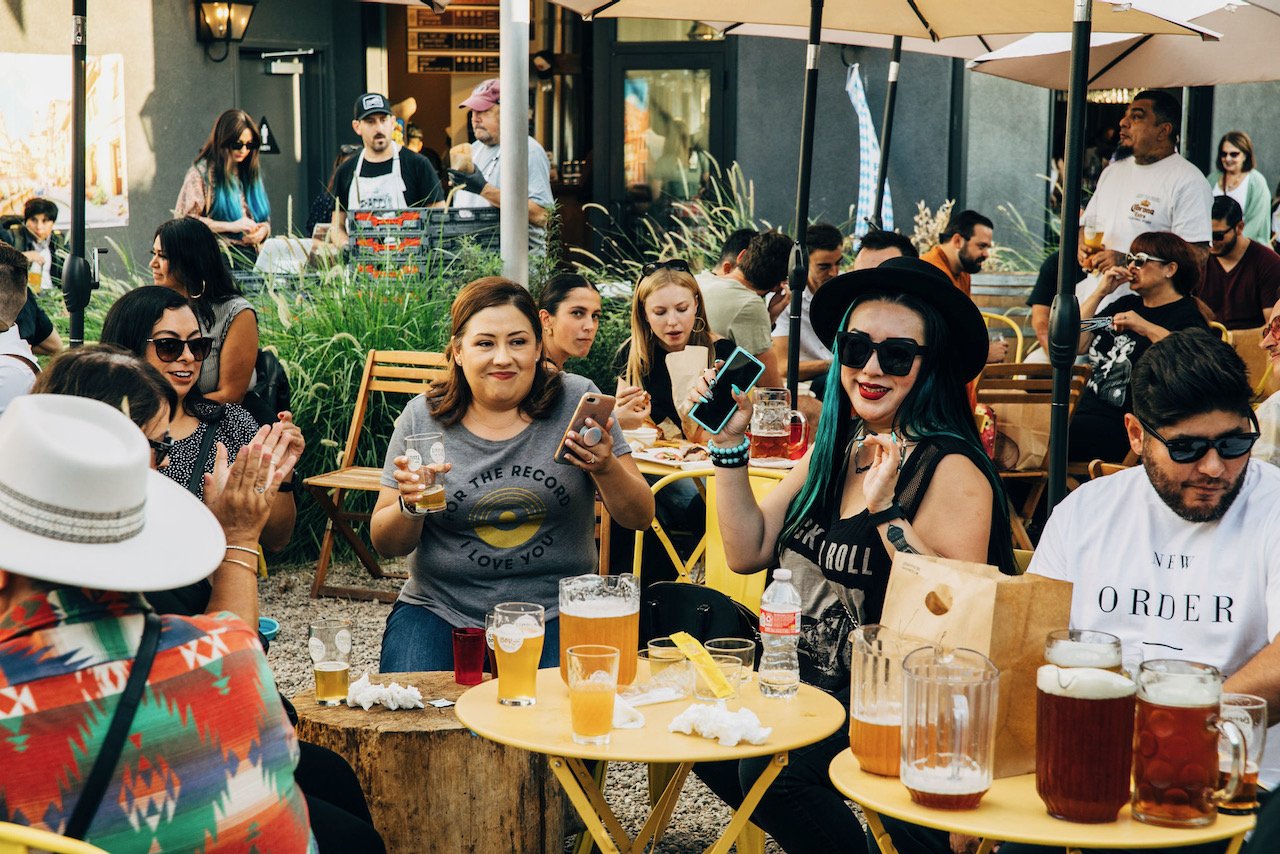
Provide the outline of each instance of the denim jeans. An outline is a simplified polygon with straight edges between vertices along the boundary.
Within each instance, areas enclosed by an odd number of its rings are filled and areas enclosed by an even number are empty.
[[[448,622],[425,607],[397,600],[388,616],[382,642],[380,661],[380,673],[402,672],[444,671],[453,669],[452,627]],[[559,666],[559,644],[558,619],[546,620],[540,668]]]
[[[832,758],[849,747],[847,717],[845,725],[828,737],[814,744],[790,751],[789,762],[766,791],[750,819],[771,835],[787,854],[826,854],[849,850],[850,841],[862,836],[860,824],[844,797],[832,785],[828,771]],[[772,757],[766,756],[735,762],[699,763],[694,768],[695,774],[725,802],[736,810],[760,774],[770,764]],[[848,690],[836,696],[848,707]],[[904,854],[912,849],[899,847]]]

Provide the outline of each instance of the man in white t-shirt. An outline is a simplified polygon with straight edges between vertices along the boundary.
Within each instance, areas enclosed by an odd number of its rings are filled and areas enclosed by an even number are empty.
[[[1109,632],[1121,638],[1127,654],[1198,661],[1217,667],[1226,676],[1225,691],[1262,695],[1274,710],[1280,703],[1280,643],[1273,641],[1280,629],[1280,468],[1249,459],[1258,431],[1250,405],[1251,391],[1243,362],[1231,347],[1203,330],[1185,330],[1154,344],[1136,365],[1131,382],[1135,412],[1124,416],[1131,445],[1144,465],[1084,484],[1052,512],[1028,572],[1073,582],[1071,627]],[[1272,730],[1260,772],[1260,782],[1272,788],[1280,781],[1280,731]]]
[[[1081,221],[1078,260],[1084,270],[1099,275],[1122,261],[1134,237],[1147,231],[1170,232],[1207,250],[1210,241],[1212,192],[1202,172],[1177,153],[1178,129],[1181,119],[1180,105],[1174,97],[1160,90],[1145,90],[1134,97],[1120,123],[1118,159],[1103,171]],[[1105,251],[1089,252],[1085,239],[1087,232],[1102,233]],[[1126,283],[1105,299],[1100,308],[1131,292]]]

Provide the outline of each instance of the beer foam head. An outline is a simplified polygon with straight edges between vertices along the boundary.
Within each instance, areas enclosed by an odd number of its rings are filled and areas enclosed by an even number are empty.
[[[623,598],[604,598],[584,601],[568,601],[561,604],[559,609],[561,614],[579,618],[592,618],[597,619],[604,618],[623,617],[638,613],[638,601],[629,601]]]
[[[1045,657],[1048,662],[1060,667],[1107,668],[1120,666],[1122,659],[1120,650],[1109,644],[1067,640],[1056,640],[1047,647]]]
[[[1220,700],[1220,687],[1217,682],[1191,678],[1169,679],[1147,682],[1141,686],[1141,697],[1153,704],[1175,707],[1202,707],[1209,706],[1218,707]]]
[[[1104,700],[1132,696],[1136,689],[1134,682],[1126,676],[1097,668],[1083,667],[1064,668],[1050,664],[1039,667],[1037,675],[1037,685],[1040,691],[1050,695],[1089,700]]]

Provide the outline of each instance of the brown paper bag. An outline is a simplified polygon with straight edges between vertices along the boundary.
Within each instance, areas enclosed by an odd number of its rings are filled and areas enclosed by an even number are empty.
[[[1043,404],[999,403],[991,405],[996,415],[995,462],[998,469],[1006,471],[1034,471],[1042,468],[1047,454],[1049,437],[1049,407]]]
[[[1001,778],[1035,771],[1036,672],[1044,662],[1043,652],[1046,634],[1069,626],[1072,584],[1034,575],[1006,576],[993,566],[921,555],[896,553],[880,622],[903,634],[937,642],[945,646],[971,649],[987,656],[1000,670],[994,776]]]

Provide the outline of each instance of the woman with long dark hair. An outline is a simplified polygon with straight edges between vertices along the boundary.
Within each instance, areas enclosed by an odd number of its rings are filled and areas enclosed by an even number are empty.
[[[562,370],[568,358],[583,358],[587,356],[595,340],[601,319],[602,299],[597,287],[578,273],[561,273],[552,277],[544,286],[538,298],[539,314],[543,330],[544,356]]]
[[[254,120],[244,110],[232,109],[221,114],[184,179],[174,211],[175,217],[196,216],[224,241],[243,255],[256,258],[259,245],[270,235],[270,203],[261,179],[259,157],[262,137]]]
[[[1134,365],[1150,346],[1173,332],[1193,327],[1207,328],[1207,307],[1193,295],[1201,280],[1203,268],[1195,249],[1171,232],[1145,232],[1134,238],[1124,264],[1115,265],[1102,274],[1098,288],[1081,302],[1081,320],[1096,318],[1104,325],[1081,335],[1080,353],[1087,353],[1092,372],[1071,419],[1068,459],[1085,462],[1096,459],[1120,463],[1131,449],[1124,423],[1124,413],[1133,411],[1129,383]],[[1133,293],[1122,296],[1098,312],[1100,301],[1126,282]]]
[[[752,407],[749,395],[735,395],[739,407],[723,431],[713,436],[709,448],[716,471],[718,516],[728,564],[736,572],[751,573],[779,566],[790,569],[802,597],[801,678],[834,693],[847,704],[850,685],[848,635],[853,626],[879,622],[894,553],[911,552],[992,564],[1009,573],[1015,572],[1004,495],[997,475],[981,446],[964,386],[981,372],[989,349],[985,326],[977,307],[933,266],[915,258],[893,258],[876,268],[846,273],[824,284],[810,304],[814,331],[836,356],[828,372],[821,419],[812,449],[778,486],[757,503],[747,473],[747,440]],[[752,817],[789,852],[845,850],[861,833],[859,823],[826,774],[831,759],[849,745],[846,729],[816,744],[793,752],[788,766],[768,790]],[[698,773],[722,798],[736,807],[768,760],[698,766]],[[714,368],[693,384],[690,403],[707,395]]]
[[[241,404],[253,381],[259,342],[256,312],[237,287],[213,234],[201,221],[191,216],[164,222],[156,231],[150,265],[154,283],[175,291],[189,301],[203,333],[213,339],[213,350],[201,365],[197,390],[210,401]]]

